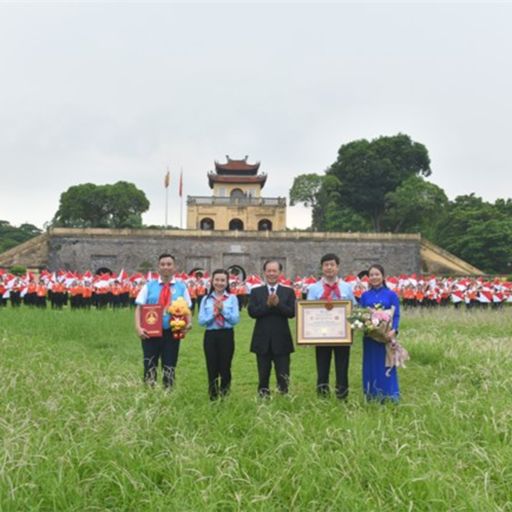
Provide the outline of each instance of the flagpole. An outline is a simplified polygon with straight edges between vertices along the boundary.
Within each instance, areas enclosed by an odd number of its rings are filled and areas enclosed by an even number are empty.
[[[167,166],[167,171],[165,185],[165,229],[169,228],[168,227],[168,195],[169,183],[168,179],[170,172],[169,174],[169,169]]]
[[[183,229],[183,170],[181,166],[180,169],[180,228]]]
[[[167,230],[168,224],[168,187],[166,187],[165,198],[165,227]]]

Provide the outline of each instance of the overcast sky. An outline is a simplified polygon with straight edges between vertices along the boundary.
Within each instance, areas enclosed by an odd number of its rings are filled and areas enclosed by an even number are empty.
[[[430,180],[445,189],[449,197],[473,192],[487,200],[511,196],[512,44],[512,3],[331,3],[196,4],[97,2],[0,3],[0,218],[17,225],[26,222],[42,227],[57,211],[60,194],[72,185],[88,182],[100,184],[124,180],[134,183],[145,192],[152,205],[143,218],[146,224],[164,224],[164,174],[168,166],[172,175],[169,223],[179,225],[178,176],[183,167],[185,195],[211,195],[205,174],[227,155],[261,162],[261,170],[268,173],[264,196],[287,196],[296,174],[323,171],[335,161],[340,145],[358,139],[405,133],[428,147],[433,171]],[[288,227],[308,227],[311,213],[302,207],[288,209]]]

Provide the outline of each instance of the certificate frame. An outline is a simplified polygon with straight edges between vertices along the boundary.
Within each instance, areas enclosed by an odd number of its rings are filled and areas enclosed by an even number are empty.
[[[150,305],[140,305],[140,325],[142,329],[144,329],[150,338],[155,338],[162,337],[163,333],[162,329],[163,307],[159,304],[154,304]]]
[[[352,312],[352,301],[348,300],[334,300],[330,301],[322,300],[298,300],[296,303],[296,338],[298,346],[346,346],[352,344],[352,331],[349,319]],[[342,325],[337,325],[338,320]],[[319,325],[323,327],[318,328]]]

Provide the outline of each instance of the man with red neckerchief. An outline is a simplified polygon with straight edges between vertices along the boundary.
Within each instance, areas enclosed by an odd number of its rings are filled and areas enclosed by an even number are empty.
[[[136,299],[135,324],[137,334],[141,339],[144,361],[144,381],[152,385],[156,384],[157,372],[157,367],[160,359],[163,370],[163,383],[165,388],[171,388],[174,383],[179,350],[181,341],[173,338],[170,326],[170,316],[167,310],[171,302],[182,296],[190,308],[191,302],[185,282],[173,279],[176,269],[174,256],[167,253],[160,255],[158,264],[159,278],[147,282],[140,291]],[[150,338],[147,332],[140,325],[140,306],[146,304],[161,304],[164,308],[162,337]],[[191,320],[189,316],[187,330],[191,325]]]
[[[317,388],[318,394],[324,396],[329,394],[329,377],[332,355],[334,352],[336,383],[335,387],[336,395],[339,399],[345,399],[348,395],[348,373],[350,350],[350,345],[345,346],[316,346]],[[330,253],[325,255],[321,258],[322,278],[316,283],[310,286],[308,290],[307,300],[351,300],[354,305],[357,305],[351,288],[348,284],[338,277],[340,260],[336,254]]]

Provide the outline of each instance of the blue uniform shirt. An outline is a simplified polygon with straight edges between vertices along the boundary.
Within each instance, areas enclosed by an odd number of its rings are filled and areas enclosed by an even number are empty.
[[[322,300],[324,292],[324,283],[323,279],[322,279],[308,287],[307,300]],[[340,291],[340,300],[351,300],[354,305],[358,304],[353,294],[352,288],[347,283],[340,279],[338,281],[338,287]]]
[[[159,299],[163,284],[162,280],[160,278],[157,280],[151,280],[146,283],[140,291],[135,301],[136,305],[154,304],[158,304]],[[183,297],[190,308],[191,306],[191,300],[186,286],[184,282],[172,279],[170,288],[171,294],[171,301],[174,301],[180,297]],[[165,309],[163,317],[163,329],[170,329],[170,316],[169,314]]]
[[[201,302],[198,319],[200,325],[206,327],[207,330],[227,329],[231,328],[238,323],[240,318],[238,300],[236,296],[225,292],[227,299],[223,301],[223,306],[222,315],[224,318],[224,324],[222,327],[215,322],[214,306],[215,302],[214,294],[210,294],[203,298]]]

